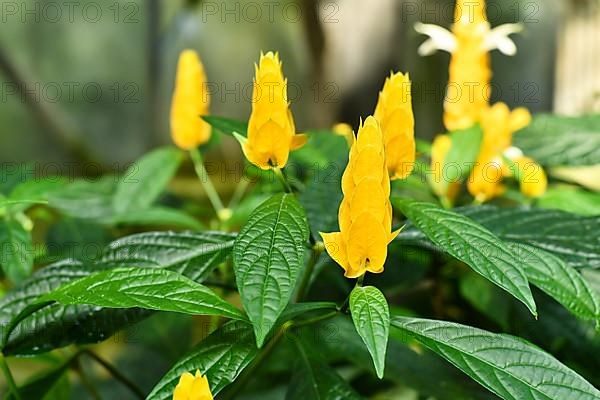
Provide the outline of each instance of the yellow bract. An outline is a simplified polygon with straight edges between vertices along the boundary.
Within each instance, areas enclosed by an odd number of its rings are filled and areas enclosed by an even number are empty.
[[[449,69],[449,79],[444,106],[444,126],[450,131],[465,129],[469,128],[479,121],[481,113],[488,105],[491,79],[492,75],[490,53],[483,47],[486,36],[489,32],[489,24],[486,22],[482,24],[472,24],[456,23],[453,27],[452,31],[456,39],[456,49],[452,54]]]
[[[433,142],[431,150],[431,176],[429,180],[432,188],[434,192],[437,196],[444,197],[451,201],[455,199],[459,192],[460,188],[460,182],[446,182],[444,172],[445,160],[452,147],[452,141],[449,135],[438,135]]]
[[[249,120],[247,141],[242,139],[242,148],[247,159],[252,163],[262,169],[269,169],[274,167],[283,168],[287,162],[290,151],[302,147],[306,142],[306,137],[302,135],[296,135],[294,120],[290,110],[287,95],[287,80],[283,78],[282,66],[277,53],[270,52],[265,55],[261,54],[260,62],[256,67],[256,74],[254,82],[252,113]]]
[[[170,119],[172,138],[176,145],[185,150],[189,150],[207,142],[210,138],[211,132],[211,126],[200,117],[209,113],[210,98],[207,88],[206,76],[200,58],[194,50],[185,50],[180,55],[177,68],[176,80],[171,109]]]
[[[502,193],[504,189],[501,184],[503,178],[513,175],[510,166],[506,164],[505,158],[509,159],[519,171],[522,192],[527,196],[536,197],[544,193],[546,189],[547,179],[544,170],[531,159],[523,157],[518,149],[511,148],[513,133],[527,126],[531,121],[531,116],[528,110],[524,108],[517,108],[511,112],[507,105],[503,103],[498,103],[481,113],[481,124],[483,131],[483,139],[479,156],[469,179],[468,186],[468,191],[481,202],[486,201]]]
[[[173,400],[213,400],[213,396],[210,390],[209,383],[206,377],[201,375],[200,371],[197,370],[195,376],[188,372],[183,373],[180,378],[179,382],[174,391],[173,396]]]
[[[345,123],[335,123],[337,124],[333,125],[332,130],[336,135],[343,136],[346,140],[349,146],[353,144],[355,139],[353,129],[349,124]]]
[[[366,272],[382,273],[387,255],[387,246],[397,235],[399,231],[391,233],[392,219],[392,208],[389,200],[390,192],[390,182],[386,163],[383,136],[379,123],[374,117],[368,117],[359,130],[357,139],[351,147],[349,161],[342,178],[342,189],[344,197],[339,209],[339,220],[340,232],[330,233],[321,233],[328,253],[345,271],[345,276],[351,278],[359,277]]]
[[[403,179],[409,176],[413,170],[416,154],[416,147],[414,135],[414,128],[415,122],[412,107],[411,84],[408,74],[396,73],[386,79],[383,89],[380,93],[374,116],[379,121],[383,133],[387,167],[392,180],[397,179]]]
[[[492,75],[490,55],[490,51],[496,49],[507,55],[514,55],[516,51],[516,45],[508,36],[523,29],[520,24],[505,24],[492,29],[487,19],[484,0],[457,0],[456,5],[454,22],[451,33],[444,28],[434,25],[417,23],[415,27],[417,31],[431,37],[418,48],[421,55],[431,55],[437,50],[445,50],[451,54],[451,58],[449,70],[449,79],[446,96],[444,103],[444,125],[450,131],[468,129],[480,121],[481,115],[488,106],[491,89],[490,83]]]

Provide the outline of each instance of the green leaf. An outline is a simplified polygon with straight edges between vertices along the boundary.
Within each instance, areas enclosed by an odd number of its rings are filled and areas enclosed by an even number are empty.
[[[299,339],[293,340],[297,351],[295,352],[297,359],[296,366],[285,399],[288,400],[303,400],[307,399],[316,400],[357,400],[362,398],[351,386],[322,360],[315,352],[308,348],[307,344]]]
[[[266,337],[287,305],[291,297],[304,262],[305,250],[304,246],[307,240],[309,232],[304,212],[293,195],[287,194],[278,194],[262,204],[254,211],[236,239],[233,251],[233,260],[236,279],[244,307],[254,327],[258,346],[261,347]]]
[[[179,210],[165,207],[155,206],[150,207],[150,208],[131,210],[123,214],[119,214],[112,217],[107,222],[112,225],[156,225],[175,226],[197,230],[203,229],[202,224],[194,218]]]
[[[249,324],[238,322],[229,322],[206,338],[173,366],[163,377],[148,396],[146,400],[171,400],[176,386],[181,375],[185,372],[189,372],[193,374],[198,370],[208,378],[212,394],[216,395],[225,387],[233,382],[256,356],[258,352],[252,330]]]
[[[182,274],[198,282],[202,281],[230,253],[233,246],[234,235],[215,232],[193,233],[149,232],[123,238],[111,243],[99,263],[66,260],[46,267],[36,272],[27,280],[0,299],[0,326],[7,326],[10,320],[21,312],[39,297],[71,281],[111,267],[126,267],[165,268]],[[36,312],[21,322],[12,333],[4,350],[5,354],[35,354],[73,343],[80,344],[94,343],[110,337],[113,333],[150,315],[151,311],[136,309],[115,309],[84,305],[68,306],[54,304]]]
[[[483,136],[483,132],[480,126],[478,125],[464,130],[460,130],[449,133],[452,144],[451,148],[446,156],[441,170],[445,182],[456,182],[461,181],[468,176],[478,156]]]
[[[310,134],[308,144],[301,149],[293,153],[292,159],[304,166],[309,173],[305,183],[305,188],[299,196],[300,202],[305,210],[313,236],[319,238],[319,232],[329,232],[337,230],[338,226],[337,218],[339,205],[342,200],[341,178],[348,161],[348,148],[345,138],[330,132]]]
[[[39,298],[36,303],[41,304],[47,302],[55,301],[65,305],[73,305],[84,304],[110,308],[132,308],[136,307],[150,310],[174,312],[195,315],[217,315],[240,320],[245,320],[244,315],[234,307],[220,298],[209,289],[177,273],[163,269],[147,268],[116,268],[111,270],[100,272],[74,281],[61,286],[57,289]]]
[[[203,119],[214,128],[228,135],[232,136],[236,133],[244,137],[248,135],[247,134],[248,124],[244,122],[228,118],[215,116],[202,116],[202,120]]]
[[[595,321],[600,325],[600,302],[597,295],[578,272],[564,263],[561,259],[551,254],[527,245],[511,242],[510,247],[516,256],[523,261],[523,266],[529,281],[559,302],[577,316],[583,319]]]
[[[558,256],[571,266],[577,268],[600,268],[600,242],[597,238],[597,233],[600,229],[600,217],[584,217],[556,210],[549,210],[530,208],[500,208],[492,206],[478,206],[458,208],[453,211],[467,217],[484,226],[504,241],[528,244]],[[399,241],[411,244],[430,246],[431,242],[426,238],[424,234],[414,227],[406,227],[398,237]]]
[[[405,335],[398,334],[398,330],[392,329],[390,333],[386,362],[385,379],[391,382],[417,390],[425,398],[433,398],[441,400],[497,400],[498,398],[480,386],[432,353],[406,344],[401,340]],[[311,344],[313,349],[333,364],[348,361],[362,370],[374,373],[372,359],[362,340],[356,331],[350,318],[344,315],[323,321],[314,325],[303,327],[300,333],[303,340]]]
[[[66,184],[66,179],[59,177],[50,177],[48,178],[36,178],[23,182],[15,187],[7,200],[7,203],[12,203],[11,212],[22,212],[31,206],[37,204],[48,204],[48,198],[53,192],[61,189]]]
[[[0,219],[0,264],[6,276],[13,282],[19,282],[29,276],[33,267],[33,258],[34,258],[32,241],[30,233],[17,221]]]
[[[118,239],[107,246],[101,259],[101,263],[110,265],[114,267],[160,267],[176,272],[198,282],[202,281],[231,253],[236,235],[222,232],[200,232],[196,233],[188,232],[177,233],[173,232],[145,232]]]
[[[576,187],[560,186],[561,187],[549,188],[544,195],[537,200],[536,205],[542,208],[562,210],[576,214],[588,216],[596,216],[600,215],[600,193],[595,193],[582,190]]]
[[[52,191],[48,196],[49,204],[52,207],[71,217],[85,219],[103,219],[112,217],[114,213],[112,206],[113,197],[117,180],[116,177],[107,176],[96,181],[80,180],[75,181],[59,190]]]
[[[350,299],[350,309],[353,321],[357,331],[371,354],[378,378],[382,379],[384,375],[385,363],[390,322],[389,308],[385,296],[376,288],[372,286],[365,287],[357,287],[351,292]]]
[[[471,271],[466,271],[466,273],[460,277],[459,286],[461,296],[471,304],[477,310],[496,323],[504,330],[510,330],[510,318],[512,299],[506,296],[500,288],[478,274]]]
[[[145,155],[131,166],[125,173],[119,182],[117,186],[113,201],[113,207],[117,214],[121,214],[132,211],[143,209],[149,207],[158,197],[164,190],[176,172],[183,158],[181,152],[174,148],[166,147],[157,149]]]
[[[526,277],[521,267],[521,261],[516,257],[505,243],[488,230],[472,220],[454,212],[442,209],[435,205],[428,203],[420,203],[407,200],[395,199],[394,204],[437,246],[454,257],[470,266],[474,270],[512,295],[525,304],[533,314],[537,316],[535,303]]]
[[[600,115],[592,115],[580,117],[565,117],[554,115],[537,115],[529,126],[513,135],[514,145],[520,148],[524,153],[543,165],[552,167],[557,166],[586,166],[600,164]]]
[[[495,334],[478,329],[450,322],[401,317],[393,317],[392,325],[440,355],[492,392],[506,400],[530,400],[545,399],[568,400],[594,400],[600,398],[600,392],[576,373],[548,354],[521,339],[512,336]]]

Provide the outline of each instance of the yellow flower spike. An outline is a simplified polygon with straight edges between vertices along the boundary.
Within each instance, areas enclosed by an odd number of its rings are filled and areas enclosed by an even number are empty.
[[[290,110],[287,95],[287,80],[284,79],[281,62],[278,53],[269,52],[265,55],[261,53],[260,63],[255,66],[255,74],[253,94],[252,112],[249,122],[247,139],[240,139],[243,151],[248,160],[261,169],[282,168],[286,165],[290,151],[302,147],[306,142],[306,136],[296,134],[294,120]]]
[[[489,51],[496,49],[507,55],[514,55],[517,48],[508,35],[521,31],[523,27],[519,24],[505,24],[492,29],[486,17],[485,0],[460,0],[456,2],[455,15],[455,21],[452,27],[452,32],[436,25],[417,23],[415,27],[416,31],[431,37],[419,47],[419,55],[431,55],[437,50],[443,50],[451,53],[451,60],[449,70],[449,80],[446,97],[444,104],[444,123],[447,129],[451,131],[469,128],[479,121],[482,113],[488,106],[491,87],[490,83],[492,75]]]
[[[188,372],[183,373],[180,378],[179,382],[174,391],[173,396],[173,400],[214,400],[213,396],[210,390],[208,379],[204,376],[202,376],[199,370],[197,370],[195,376]]]
[[[505,161],[505,157],[515,162],[523,158],[520,150],[511,147],[513,133],[527,126],[531,121],[531,115],[526,108],[517,108],[511,112],[507,105],[503,103],[497,103],[483,112],[481,118],[481,124],[483,132],[483,138],[480,152],[476,164],[471,173],[467,187],[470,193],[481,202],[487,201],[501,194],[505,190],[501,184],[502,178],[513,175],[510,168]],[[535,172],[535,182],[531,181],[521,187],[523,193],[528,196],[534,197],[538,196],[545,191],[547,181],[543,169],[539,166],[539,170]]]
[[[390,182],[386,163],[383,136],[379,123],[374,117],[368,117],[360,126],[357,138],[350,150],[349,161],[342,178],[342,189],[344,196],[338,213],[340,232],[328,233],[320,233],[328,253],[345,271],[345,277],[356,278],[367,272],[382,273],[387,255],[387,247],[400,231],[391,232],[392,218],[392,208],[389,200],[390,192]]]
[[[383,89],[380,93],[374,116],[379,121],[383,133],[388,170],[392,180],[407,178],[413,170],[416,156],[416,145],[414,135],[414,128],[415,122],[412,107],[411,82],[408,74],[393,73],[386,79]]]
[[[170,119],[172,139],[177,146],[185,150],[189,150],[207,142],[210,138],[211,132],[211,126],[200,117],[203,115],[207,115],[209,111],[210,100],[204,68],[198,55],[194,50],[184,50],[180,55],[177,68],[175,88],[172,100]]]

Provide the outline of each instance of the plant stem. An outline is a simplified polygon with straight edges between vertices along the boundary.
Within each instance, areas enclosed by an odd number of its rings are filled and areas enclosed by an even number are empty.
[[[295,301],[297,302],[301,301],[304,296],[310,282],[311,277],[317,262],[324,249],[323,243],[320,242],[314,245],[312,249],[311,255],[303,276],[299,289],[296,296]]]
[[[91,358],[95,360],[98,364],[102,365],[115,379],[119,381],[125,386],[140,399],[145,399],[145,395],[141,389],[133,382],[107,361],[103,359],[92,351],[88,349],[84,349],[83,352]]]
[[[278,167],[273,167],[272,169],[275,174],[280,181],[286,193],[293,193],[293,191],[282,170]]]
[[[240,181],[236,187],[236,188],[229,203],[228,208],[232,210],[239,204],[244,194],[250,183],[250,180],[245,178],[246,177],[242,176]]]
[[[89,380],[84,371],[79,358],[76,358],[73,363],[74,369],[77,374],[78,375],[82,385],[90,394],[94,400],[102,400],[100,395],[93,385]]]
[[[197,148],[194,148],[189,150],[191,158],[193,162],[196,173],[217,215],[220,221],[226,220],[226,210],[216,190],[213,185],[205,167],[201,153]]]
[[[19,391],[9,367],[3,354],[0,351],[0,367],[2,370],[6,380],[9,388],[16,400],[21,400],[21,397]]]

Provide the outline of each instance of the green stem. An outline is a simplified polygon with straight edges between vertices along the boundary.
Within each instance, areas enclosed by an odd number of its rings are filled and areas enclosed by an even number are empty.
[[[94,400],[102,400],[101,396],[93,385],[89,380],[82,367],[80,360],[77,358],[74,362],[74,369],[77,374],[78,375],[82,385],[89,393]]]
[[[298,291],[295,300],[297,302],[301,301],[304,296],[310,282],[310,279],[312,275],[317,262],[324,249],[323,243],[319,242],[313,246],[310,258],[306,268]]]
[[[293,191],[283,172],[281,168],[277,167],[272,167],[273,171],[277,177],[280,181],[286,193],[293,193]]]
[[[21,400],[21,397],[14,379],[9,367],[3,354],[0,351],[0,367],[2,370],[6,380],[9,388],[16,400]]]
[[[232,210],[239,204],[244,194],[250,183],[250,180],[245,178],[246,177],[242,176],[240,181],[236,187],[236,188],[229,203],[228,208]]]
[[[293,327],[296,328],[305,326],[309,325],[325,320],[329,319],[338,315],[339,311],[335,310],[328,313],[324,314],[320,316],[309,319],[295,323],[293,323]]]
[[[143,391],[132,381],[125,376],[117,369],[111,364],[90,350],[88,349],[84,349],[83,352],[84,353],[101,365],[117,380],[119,381],[125,386],[140,399],[145,399],[145,395]]]
[[[211,203],[217,214],[218,218],[222,221],[226,216],[226,210],[217,192],[214,187],[205,167],[201,153],[197,148],[194,148],[189,151],[193,162],[196,173]]]

